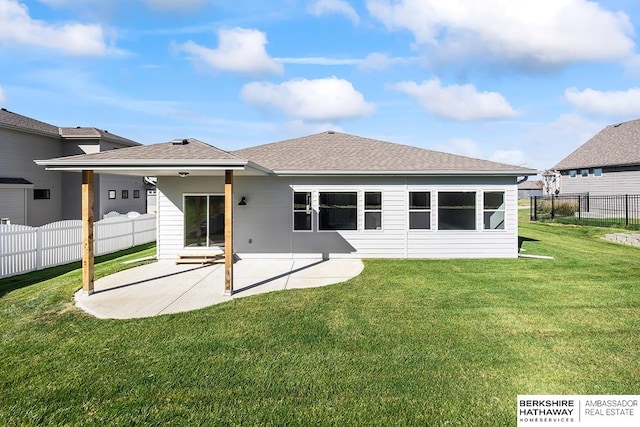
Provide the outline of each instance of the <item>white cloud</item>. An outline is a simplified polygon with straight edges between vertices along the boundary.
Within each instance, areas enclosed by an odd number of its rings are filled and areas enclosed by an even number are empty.
[[[373,104],[366,102],[362,94],[356,90],[349,81],[333,77],[321,79],[310,80],[304,79],[295,79],[279,84],[275,84],[267,82],[253,82],[245,85],[240,94],[243,101],[249,104],[265,108],[275,107],[288,116],[302,119],[315,120],[334,120],[365,116],[372,114],[375,108]]]
[[[392,57],[383,53],[375,52],[368,55],[358,64],[358,68],[362,70],[379,70],[387,68],[397,64],[407,64],[412,63],[418,61],[418,57]]]
[[[232,29],[221,29],[218,34],[219,40],[219,45],[217,49],[213,49],[202,46],[190,40],[186,43],[173,45],[177,50],[189,53],[195,59],[204,63],[215,70],[219,70],[237,72],[254,75],[270,74],[283,72],[283,66],[268,55],[265,48],[267,41],[265,33],[254,29],[246,29],[237,27]]]
[[[6,97],[3,89],[0,85],[0,103],[6,102]]]
[[[338,132],[343,132],[343,128],[330,122],[315,122],[309,123],[302,120],[293,120],[285,122],[281,125],[281,129],[287,134],[292,136],[296,136],[320,133],[324,131],[331,130]]]
[[[628,117],[640,115],[640,88],[631,88],[625,91],[601,91],[588,88],[581,91],[575,88],[569,88],[565,90],[565,97],[569,103],[581,111],[588,113],[609,116]]]
[[[528,164],[542,170],[552,167],[603,128],[605,124],[589,120],[577,114],[563,114],[554,121],[535,125],[517,139],[521,141],[521,146],[527,148],[528,156]]]
[[[509,117],[517,114],[502,95],[496,92],[479,92],[472,84],[460,85],[442,86],[439,79],[434,78],[421,84],[410,81],[393,84],[391,87],[408,94],[417,100],[420,105],[432,114],[444,118],[462,121],[469,121]]]
[[[509,150],[497,150],[490,156],[489,160],[497,162],[520,166],[526,164],[526,158],[524,153],[520,150],[514,149]]]
[[[198,10],[202,8],[206,4],[208,0],[144,0],[148,7],[154,10],[161,12],[190,12]]]
[[[356,25],[361,21],[355,9],[346,1],[342,0],[317,0],[308,6],[308,12],[316,16],[319,16],[327,14],[336,14],[343,15],[352,21],[352,23]]]
[[[435,150],[469,157],[476,158],[482,158],[482,151],[478,143],[473,140],[469,138],[455,138],[444,142],[434,147]]]
[[[28,7],[14,0],[0,0],[0,44],[17,47],[22,46],[32,46],[60,51],[73,55],[104,55],[110,52],[104,41],[103,28],[97,24],[84,24],[71,22],[63,24],[53,24],[40,20],[31,19]]]
[[[359,65],[362,61],[361,59],[345,58],[342,59],[338,58],[316,57],[300,57],[296,58],[290,57],[283,57],[281,58],[274,58],[277,62],[284,63],[292,64],[315,65],[324,65],[328,66],[343,65]]]
[[[478,57],[537,67],[555,67],[582,61],[608,61],[624,58],[632,54],[634,48],[633,27],[626,13],[606,11],[598,3],[586,0],[548,0],[532,1],[496,0],[488,1],[466,0],[451,1],[433,0],[368,0],[368,8],[371,14],[391,29],[405,29],[412,32],[417,43],[428,48],[437,56],[445,59],[450,58]]]

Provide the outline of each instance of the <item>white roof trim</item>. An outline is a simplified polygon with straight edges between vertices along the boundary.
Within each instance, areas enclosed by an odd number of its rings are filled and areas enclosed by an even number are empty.
[[[420,170],[414,171],[408,170],[388,171],[377,171],[373,170],[365,171],[335,170],[321,170],[317,171],[297,170],[275,170],[274,173],[280,176],[286,176],[333,175],[355,175],[359,176],[376,175],[394,175],[439,176],[462,175],[481,175],[494,176],[498,175],[503,176],[516,176],[535,175],[539,172],[535,170],[520,169],[518,170],[501,170],[497,171],[485,170]]]

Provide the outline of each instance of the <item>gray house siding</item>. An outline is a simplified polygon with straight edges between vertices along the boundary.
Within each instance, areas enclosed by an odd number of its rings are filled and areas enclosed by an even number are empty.
[[[97,174],[100,190],[99,206],[96,209],[96,215],[100,214],[100,217],[109,212],[114,211],[121,213],[125,213],[133,211],[143,213],[147,212],[146,191],[142,177],[138,177],[104,174]],[[109,190],[115,190],[116,194],[116,199],[109,199]],[[128,192],[128,197],[123,199],[123,190]],[[135,190],[139,197],[135,198]]]
[[[28,190],[25,188],[8,188],[0,184],[0,219],[8,219],[13,224],[22,224],[26,223],[26,208],[27,194]]]
[[[33,163],[34,155],[48,158],[61,155],[61,141],[56,138],[35,133],[22,132],[10,129],[0,128],[0,176],[9,177],[24,178],[33,183],[33,189],[26,190],[27,214],[26,223],[29,225],[38,226],[61,219],[63,189],[61,172],[49,172]],[[50,199],[40,200],[34,200],[34,189],[50,189]],[[0,207],[0,217],[5,217],[3,210],[14,210],[19,207],[11,207],[2,203]]]
[[[589,168],[589,175],[586,177],[581,176],[579,168],[575,177],[570,177],[567,171],[561,171],[561,194],[586,193],[594,195],[640,194],[640,165],[635,167],[603,168],[602,176],[594,176],[593,168]]]
[[[0,125],[0,177],[15,178],[24,178],[34,185],[29,189],[6,186],[0,189],[0,218],[10,218],[12,223],[39,226],[60,220],[81,218],[81,175],[77,172],[48,171],[44,168],[35,164],[33,160],[97,152],[101,149],[112,149],[126,146],[116,142],[77,138],[63,139],[54,134],[8,127],[4,127]],[[146,213],[146,189],[140,177],[105,175],[96,175],[95,184],[95,205],[96,219],[110,211],[125,213],[132,211]],[[49,190],[50,199],[34,199],[34,190]],[[110,188],[114,188],[118,191],[116,200],[109,200],[106,191]],[[124,188],[129,191],[129,199],[122,199],[121,192]],[[134,190],[138,190],[140,195],[139,199],[133,198]]]
[[[407,177],[400,176],[374,177],[259,177],[236,176],[234,180],[234,250],[242,257],[328,257],[406,258],[517,257],[517,187],[515,178],[485,177]],[[222,177],[158,177],[158,201],[159,205],[158,228],[159,236],[158,255],[159,259],[175,259],[178,255],[188,251],[217,250],[202,248],[184,248],[183,194],[223,194],[224,186]],[[318,231],[318,218],[319,192],[356,192],[358,201],[357,230]],[[475,192],[475,230],[464,231],[450,230],[438,230],[437,192]],[[408,200],[410,191],[426,191],[431,193],[431,226],[429,230],[409,230]],[[500,191],[505,193],[505,227],[500,230],[484,230],[483,198],[486,191]],[[293,191],[310,191],[312,195],[312,231],[293,231]],[[382,228],[378,230],[364,230],[364,194],[367,190],[382,192]],[[246,200],[246,206],[237,206],[243,196]]]

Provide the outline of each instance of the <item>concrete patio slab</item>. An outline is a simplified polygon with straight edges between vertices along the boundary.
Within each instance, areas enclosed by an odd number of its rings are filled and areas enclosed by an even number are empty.
[[[116,273],[96,281],[93,295],[88,296],[81,290],[75,294],[76,305],[88,313],[100,318],[114,318],[121,319],[147,317],[193,310],[206,307],[233,299],[277,290],[296,289],[324,286],[349,280],[362,272],[363,265],[360,259],[333,259],[329,260],[313,259],[296,260],[288,259],[246,259],[237,261],[234,266],[234,293],[230,296],[224,296],[224,265],[218,264],[201,266],[187,265],[178,265],[169,261],[160,261]]]

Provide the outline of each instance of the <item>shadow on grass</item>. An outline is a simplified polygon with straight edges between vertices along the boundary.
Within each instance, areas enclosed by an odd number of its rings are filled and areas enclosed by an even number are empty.
[[[518,236],[518,253],[520,253],[522,249],[522,246],[523,242],[539,242],[539,240],[521,236]]]
[[[63,275],[72,271],[82,268],[82,261],[78,261],[70,263],[35,271],[2,279],[0,279],[0,298],[12,291],[22,288]],[[103,255],[95,258],[95,265],[106,262],[128,255],[155,247],[155,242],[152,242],[109,254]]]

